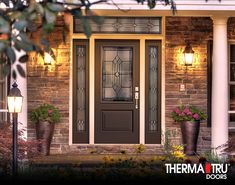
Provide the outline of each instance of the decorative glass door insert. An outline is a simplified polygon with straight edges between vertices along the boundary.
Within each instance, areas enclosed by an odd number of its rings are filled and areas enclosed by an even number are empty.
[[[111,47],[104,47],[103,50],[102,72],[102,100],[105,101],[132,101],[133,73],[133,63],[132,65],[133,59],[133,52],[132,47],[118,47],[115,46]]]

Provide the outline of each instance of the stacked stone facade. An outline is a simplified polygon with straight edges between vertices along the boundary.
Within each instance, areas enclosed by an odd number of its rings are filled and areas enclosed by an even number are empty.
[[[71,41],[69,32],[67,28],[65,27],[63,19],[59,19],[56,24],[55,29],[51,34],[47,35],[50,45],[54,52],[56,57],[56,62],[52,65],[44,65],[43,60],[39,56],[34,54],[34,53],[30,55],[30,60],[27,64],[28,105],[29,111],[38,106],[44,103],[52,104],[60,110],[61,114],[61,121],[55,125],[55,129],[51,147],[51,153],[61,153],[63,145],[68,145],[69,139],[69,91],[70,69],[70,43]],[[28,127],[28,137],[31,138],[35,137],[35,127],[29,120]],[[31,36],[36,40],[40,37],[40,33],[37,33]]]
[[[183,104],[188,104],[198,106],[207,112],[207,92],[208,87],[207,70],[207,49],[208,41],[212,40],[213,32],[213,23],[211,19],[206,17],[175,17],[166,17],[166,24],[164,29],[166,29],[165,62],[165,106],[166,130],[170,130],[170,139],[176,143],[181,143],[181,137],[179,125],[172,120],[170,116],[172,110],[177,106]],[[62,118],[60,123],[56,124],[54,135],[51,148],[51,153],[65,153],[69,152],[86,153],[92,152],[103,153],[114,153],[126,150],[133,153],[133,146],[98,146],[69,146],[69,93],[71,42],[70,33],[66,29],[63,36],[62,32],[64,29],[64,23],[62,18],[57,23],[55,31],[48,36],[52,48],[55,48],[55,52],[57,60],[55,64],[51,66],[44,65],[35,54],[30,55],[30,60],[27,65],[28,97],[28,101],[29,111],[43,103],[50,103],[59,108],[62,114]],[[191,67],[185,67],[180,63],[182,52],[187,42],[190,42],[197,57],[196,63]],[[205,120],[201,125],[200,134],[198,144],[198,150],[202,152],[210,149],[210,127],[207,127],[207,123]],[[228,33],[230,39],[234,39],[235,35],[235,18],[229,19]],[[28,129],[28,138],[35,138],[35,128],[33,124],[29,122]],[[147,146],[147,153],[157,153],[162,151],[161,147],[151,146]],[[182,92],[178,90],[181,83],[186,84],[186,90]],[[40,34],[36,34],[32,36],[37,39]]]
[[[180,129],[178,123],[174,123],[170,115],[173,109],[177,106],[182,104],[185,105],[193,105],[198,107],[202,109],[207,113],[207,91],[208,87],[207,72],[207,49],[208,41],[212,40],[213,26],[211,18],[191,17],[166,17],[166,67],[165,71],[166,85],[165,97],[166,101],[166,128],[175,134],[171,134],[171,139],[176,143],[181,143],[181,136]],[[208,126],[205,120],[201,125],[200,133],[198,143],[198,151],[206,150],[210,148],[210,128],[206,127]],[[187,66],[182,65],[180,55],[184,49],[187,42],[189,42],[193,48],[195,52],[196,60],[193,66],[185,67]],[[182,82],[186,87],[185,91],[180,91],[179,87]]]

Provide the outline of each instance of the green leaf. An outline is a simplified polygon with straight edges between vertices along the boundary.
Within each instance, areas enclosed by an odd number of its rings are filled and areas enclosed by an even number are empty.
[[[25,72],[21,65],[19,64],[17,64],[16,67],[20,75],[20,76],[25,78],[26,76]]]
[[[30,13],[34,12],[34,11],[36,8],[36,4],[39,4],[37,3],[30,3],[30,5],[27,9],[26,11],[30,14]]]
[[[32,21],[35,20],[37,18],[37,14],[35,13],[31,13],[28,18],[30,18],[28,19]]]
[[[19,31],[22,31],[27,25],[27,21],[25,20],[20,20],[14,23],[14,27]]]
[[[64,7],[62,5],[53,3],[47,3],[47,6],[51,11],[58,12],[64,11]]]
[[[0,58],[0,65],[5,63],[6,61],[4,59]]]
[[[8,76],[10,73],[10,65],[9,64],[5,64],[3,67],[3,71],[2,71],[4,76]]]
[[[19,35],[22,40],[20,41],[24,42],[31,43],[31,42],[27,34],[25,33],[21,33],[23,32],[19,33]]]
[[[9,33],[10,31],[10,26],[9,22],[5,20],[1,15],[0,17],[0,33]]]
[[[48,41],[44,38],[41,38],[40,41],[41,44],[44,45],[45,50],[48,51],[49,51],[50,45]]]
[[[88,21],[85,20],[87,19],[84,19],[82,20],[84,32],[88,39],[90,37],[92,33],[90,25]]]
[[[38,45],[34,45],[34,50],[39,53],[43,53],[43,52],[39,46]]]
[[[29,21],[28,20],[27,26],[27,30],[31,32],[33,32],[37,31],[37,24],[33,23],[35,22]]]
[[[56,20],[56,14],[45,8],[45,16],[47,23],[53,23],[53,25]]]
[[[21,18],[22,14],[22,12],[18,11],[14,11],[14,13],[13,11],[11,15],[10,13],[10,19],[14,20],[15,19]]]
[[[154,0],[148,0],[148,5],[150,9],[153,9],[156,5],[156,1]]]
[[[23,63],[27,62],[29,57],[27,56],[29,55],[23,55],[25,56],[21,56],[19,59],[19,62],[22,63]]]
[[[43,31],[48,33],[49,32],[53,31],[54,27],[54,23],[44,23],[43,26]]]
[[[91,18],[95,23],[99,24],[103,24],[104,20],[104,17],[100,16],[91,16]]]
[[[78,18],[82,17],[82,13],[80,8],[76,8],[78,9],[73,9],[71,12],[71,13],[74,17]]]
[[[18,45],[15,43],[17,42],[16,39],[13,39],[13,40],[15,44],[14,43],[14,48],[19,52],[20,52],[22,48]]]
[[[17,40],[15,43],[16,48],[19,48],[27,52],[33,51],[33,45],[29,43],[25,42],[24,42]]]
[[[6,44],[4,42],[0,42],[0,52],[4,51],[6,47]]]
[[[12,76],[14,80],[15,79],[17,78],[17,75],[14,69],[12,72]]]
[[[11,61],[13,64],[15,62],[16,58],[15,52],[14,51],[11,47],[7,47],[6,52],[6,53],[8,57]]]
[[[36,3],[36,10],[39,14],[44,15],[44,9],[42,5],[38,3]]]

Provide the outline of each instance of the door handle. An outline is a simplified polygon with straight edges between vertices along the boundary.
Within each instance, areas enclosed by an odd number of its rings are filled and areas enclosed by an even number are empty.
[[[139,104],[138,106],[139,102],[139,87],[135,87],[135,109],[138,109],[139,108]]]

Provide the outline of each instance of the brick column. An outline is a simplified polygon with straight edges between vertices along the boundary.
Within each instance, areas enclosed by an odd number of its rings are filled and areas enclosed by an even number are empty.
[[[217,149],[215,150],[221,157],[221,150],[216,148],[224,144],[228,141],[228,97],[228,54],[227,31],[227,17],[212,17],[213,21],[213,58],[212,65],[213,65],[212,72],[212,129],[212,149]]]

